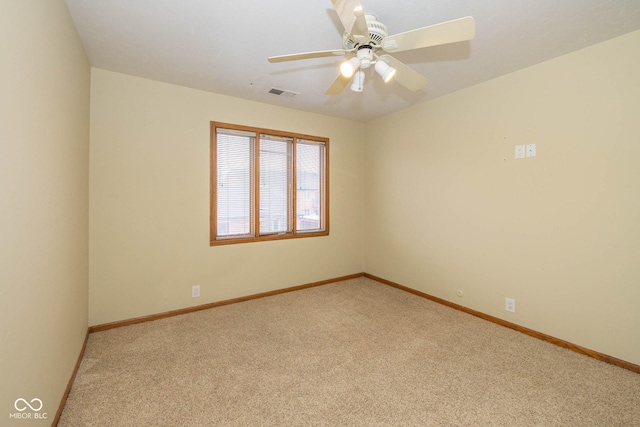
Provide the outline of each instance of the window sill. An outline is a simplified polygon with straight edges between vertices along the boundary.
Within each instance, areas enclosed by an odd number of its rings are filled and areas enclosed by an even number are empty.
[[[267,241],[284,240],[303,238],[314,237],[328,236],[329,232],[327,229],[323,231],[303,232],[299,232],[295,234],[282,234],[268,235],[256,237],[249,237],[235,238],[211,240],[210,242],[210,246],[220,246],[224,245],[248,243]]]

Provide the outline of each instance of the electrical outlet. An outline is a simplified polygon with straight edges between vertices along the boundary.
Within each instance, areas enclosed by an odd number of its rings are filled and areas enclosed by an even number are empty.
[[[510,312],[515,313],[515,299],[510,298],[506,298],[505,301],[505,309]]]
[[[192,286],[192,298],[195,298],[200,297],[200,286],[198,285],[196,286]]]
[[[515,151],[514,155],[515,159],[520,159],[525,158],[525,145],[516,145],[515,147]]]

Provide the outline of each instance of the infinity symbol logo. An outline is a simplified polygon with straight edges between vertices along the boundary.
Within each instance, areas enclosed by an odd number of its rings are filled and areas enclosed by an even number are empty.
[[[29,402],[26,400],[22,398],[18,398],[14,403],[14,407],[20,412],[24,411],[28,408],[27,407],[36,412],[41,410],[43,406],[43,402],[40,399],[36,398],[33,399]],[[20,404],[20,408],[19,406],[19,402],[23,402]],[[36,403],[35,405],[34,403],[35,401]],[[30,405],[34,404],[34,406]]]

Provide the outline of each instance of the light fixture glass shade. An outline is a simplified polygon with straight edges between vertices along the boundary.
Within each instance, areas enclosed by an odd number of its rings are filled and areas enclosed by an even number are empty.
[[[353,57],[348,61],[343,62],[340,67],[341,74],[346,78],[349,78],[354,75],[355,71],[359,69],[360,61],[357,57]]]
[[[363,90],[364,81],[365,77],[364,71],[360,70],[358,70],[355,74],[351,84],[351,90],[355,92],[362,92]]]
[[[389,82],[395,75],[396,69],[390,66],[385,62],[381,60],[377,60],[375,64],[375,69],[378,74],[383,78],[384,82]]]

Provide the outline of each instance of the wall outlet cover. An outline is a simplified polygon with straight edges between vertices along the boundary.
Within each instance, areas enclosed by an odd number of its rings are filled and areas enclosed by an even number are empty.
[[[536,144],[527,144],[526,147],[526,157],[535,157],[536,155]]]
[[[515,299],[510,298],[506,298],[505,301],[505,310],[509,312],[515,313]]]

